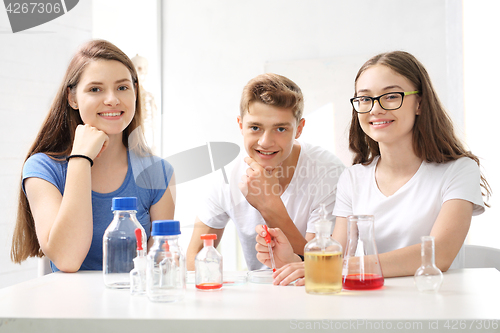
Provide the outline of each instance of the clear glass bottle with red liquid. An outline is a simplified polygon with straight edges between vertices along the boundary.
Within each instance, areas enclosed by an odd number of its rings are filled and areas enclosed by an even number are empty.
[[[218,236],[215,234],[204,234],[200,237],[204,242],[204,246],[196,256],[195,259],[195,285],[198,290],[209,291],[220,290],[223,285],[223,263],[221,254],[214,248],[214,241]]]
[[[343,289],[350,290],[368,290],[380,288],[384,285],[384,280],[376,246],[374,235],[374,217],[371,215],[352,215],[348,217],[348,230],[347,241],[343,266]]]
[[[435,264],[435,253],[434,236],[422,236],[421,239],[421,250],[422,264],[417,270],[414,276],[414,280],[417,288],[420,292],[430,293],[434,293],[438,291],[442,283],[443,279],[443,275],[441,271]]]
[[[305,282],[305,289],[307,293],[314,294],[333,294],[342,291],[342,246],[336,240],[331,237],[332,227],[332,222],[328,219],[328,215],[325,204],[321,204],[321,209],[320,211],[321,219],[314,223],[316,228],[315,238],[310,241],[305,245],[304,252]]]

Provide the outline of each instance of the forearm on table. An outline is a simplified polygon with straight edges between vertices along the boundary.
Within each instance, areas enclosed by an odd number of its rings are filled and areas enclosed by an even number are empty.
[[[61,271],[75,271],[79,269],[88,253],[92,239],[93,233],[92,203],[91,192],[91,180],[90,169],[86,160],[80,159],[76,159],[70,163],[69,162],[64,193],[58,212],[48,234],[44,250],[46,254],[55,264]]]
[[[385,253],[379,254],[379,257],[383,273],[385,277],[410,276],[415,274],[416,271],[422,262],[421,251],[421,245],[420,243]],[[435,241],[435,264],[440,270],[444,272],[448,270],[458,252],[445,241],[441,241],[438,237]]]
[[[410,276],[415,274],[415,272],[421,264],[420,244],[417,244],[410,246],[384,253],[379,254],[380,263],[384,277]]]
[[[443,272],[449,269],[464,242],[469,229],[472,216],[473,208],[472,203],[465,200],[457,199],[453,199],[447,201],[443,204],[430,233],[434,237],[435,247],[435,264]],[[382,269],[385,276],[398,276],[413,275],[418,267],[421,265],[421,244],[420,243],[379,255],[382,266]]]

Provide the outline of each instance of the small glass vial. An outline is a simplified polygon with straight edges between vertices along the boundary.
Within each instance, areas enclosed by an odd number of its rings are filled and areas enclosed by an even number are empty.
[[[200,237],[204,242],[204,246],[196,256],[195,259],[195,285],[198,290],[209,291],[220,290],[223,285],[223,263],[221,254],[214,248],[214,241],[218,236],[215,234],[204,234]]]
[[[146,273],[147,259],[144,253],[145,252],[142,246],[142,236],[141,231],[138,227],[135,231],[137,242],[137,256],[133,259],[134,263],[134,269],[130,273],[130,290],[132,295],[142,295],[146,294]]]
[[[434,236],[421,236],[421,250],[422,264],[417,270],[414,276],[414,280],[417,288],[420,292],[433,293],[438,291],[442,283],[443,279],[443,275],[441,271],[435,264],[435,253]]]
[[[152,222],[152,235],[154,243],[147,257],[147,264],[146,275],[147,279],[146,292],[149,299],[154,302],[174,302],[180,300],[184,297],[186,288],[186,278],[187,274],[185,257],[178,243],[178,239],[180,234],[180,221],[162,220]]]
[[[114,217],[107,229],[105,231],[103,237],[103,274],[105,286],[109,288],[130,288],[130,273],[134,266],[133,259],[137,256],[136,247],[137,242],[135,232],[136,229],[140,229],[142,246],[144,249],[146,246],[146,234],[143,227],[136,218],[137,204],[137,198],[133,197],[117,197],[112,199],[112,209],[114,212]]]
[[[316,233],[314,239],[307,243],[304,249],[305,273],[305,288],[307,293],[314,294],[331,294],[340,292],[342,289],[342,246],[331,237],[332,222],[328,220],[325,204],[321,204],[321,209],[320,211],[321,219],[315,223]]]

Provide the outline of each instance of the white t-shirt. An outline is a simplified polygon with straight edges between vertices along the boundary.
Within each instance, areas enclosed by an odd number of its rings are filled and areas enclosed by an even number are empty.
[[[470,158],[464,157],[454,161],[439,164],[423,162],[414,176],[395,193],[388,197],[381,193],[376,183],[375,176],[375,171],[379,156],[371,164],[366,166],[359,164],[350,167],[341,175],[338,185],[337,200],[333,214],[337,216],[346,217],[350,215],[374,215],[374,224],[375,238],[378,252],[383,253],[420,243],[420,236],[429,235],[443,203],[452,199],[463,199],[473,203],[473,215],[478,215],[484,212],[484,204],[481,193],[480,182],[480,171],[476,162]],[[464,268],[464,255],[462,247],[451,268]]]
[[[332,211],[335,204],[336,187],[339,178],[345,167],[341,161],[330,152],[318,147],[303,142],[299,142],[302,147],[293,177],[289,185],[281,197],[290,217],[302,235],[315,232],[313,223],[319,219],[318,211],[321,203],[325,203],[328,211]],[[230,219],[235,223],[249,271],[265,267],[256,259],[255,240],[256,235],[255,228],[257,224],[266,224],[259,211],[249,204],[239,189],[238,185],[249,166],[243,161],[247,154],[244,150],[237,158],[229,175],[229,185],[222,179],[212,187],[197,217],[207,226],[217,229],[223,229]]]

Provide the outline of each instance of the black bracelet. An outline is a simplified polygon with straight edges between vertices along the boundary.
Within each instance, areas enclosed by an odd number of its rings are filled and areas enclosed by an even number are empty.
[[[299,254],[295,254],[298,256],[299,256],[302,261],[304,261],[304,256]]]
[[[66,156],[66,161],[68,161],[72,158],[83,158],[87,159],[90,163],[91,167],[92,167],[94,163],[93,164],[93,160],[89,157],[85,155],[81,155],[75,154],[77,155],[71,155],[67,157]]]

